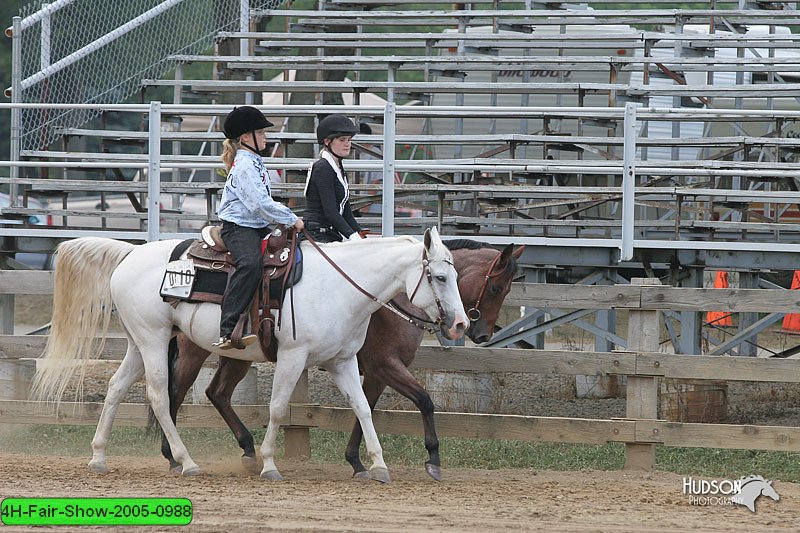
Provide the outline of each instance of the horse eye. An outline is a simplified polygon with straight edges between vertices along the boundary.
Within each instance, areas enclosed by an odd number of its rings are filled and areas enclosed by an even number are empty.
[[[443,275],[437,275],[436,278],[436,280],[442,283],[446,282],[447,281],[447,277]]]
[[[490,285],[490,292],[495,295],[499,293],[500,292],[500,288],[496,285],[492,285],[491,287]]]

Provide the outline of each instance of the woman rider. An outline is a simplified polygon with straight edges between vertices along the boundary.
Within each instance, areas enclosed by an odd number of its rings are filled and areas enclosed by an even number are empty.
[[[350,155],[352,138],[360,129],[351,119],[339,114],[331,114],[322,119],[317,128],[317,139],[321,147],[320,159],[311,166],[308,172],[304,194],[307,202],[305,216],[307,221],[306,228],[317,242],[337,242],[345,239],[352,240],[361,240],[361,228],[353,215],[349,199],[349,190],[347,178],[341,160]]]
[[[241,106],[233,109],[226,118],[223,127],[226,139],[222,156],[228,174],[218,212],[222,225],[221,236],[233,258],[234,268],[221,308],[220,339],[214,346],[220,349],[243,348],[255,342],[258,337],[252,333],[242,336],[242,346],[233,346],[231,335],[241,314],[250,304],[260,281],[262,273],[261,260],[261,241],[269,232],[269,223],[293,226],[299,230],[303,229],[303,222],[289,208],[271,198],[269,175],[260,154],[267,146],[267,128],[273,126],[260,111],[250,106]]]

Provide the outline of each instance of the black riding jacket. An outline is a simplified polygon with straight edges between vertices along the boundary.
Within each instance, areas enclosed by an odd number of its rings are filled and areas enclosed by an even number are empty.
[[[306,192],[306,209],[304,219],[312,226],[317,223],[320,227],[332,227],[346,239],[352,234],[361,230],[360,226],[353,215],[349,199],[345,200],[345,190],[328,160],[321,158],[313,164]],[[336,158],[339,163],[340,171],[346,181],[347,177],[341,165],[341,161]]]

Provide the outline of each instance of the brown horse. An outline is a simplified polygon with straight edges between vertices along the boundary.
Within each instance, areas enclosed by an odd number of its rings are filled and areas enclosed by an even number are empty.
[[[387,385],[412,401],[422,413],[425,437],[424,442],[429,455],[425,470],[435,479],[441,479],[439,444],[434,425],[434,406],[429,395],[408,370],[423,337],[423,330],[384,308],[372,315],[364,344],[358,353],[359,366],[364,376],[363,389],[372,410]],[[458,286],[470,323],[467,334],[476,343],[486,342],[492,337],[503,300],[509,291],[517,269],[516,261],[525,248],[508,245],[500,253],[487,244],[469,240],[451,240],[444,243],[452,251],[455,269],[458,273]],[[245,377],[251,362],[220,357],[218,368],[206,391],[207,396],[220,413],[236,437],[243,451],[242,462],[250,469],[257,469],[253,437],[232,408],[230,402],[234,387]],[[170,411],[173,419],[209,353],[181,334],[170,346],[169,385]],[[352,465],[356,477],[370,477],[358,454],[363,432],[357,420],[345,453],[347,461]],[[404,294],[392,301],[409,315],[424,316],[423,312],[411,304]],[[162,454],[170,461],[171,469],[181,467],[173,459],[168,442],[162,439]]]

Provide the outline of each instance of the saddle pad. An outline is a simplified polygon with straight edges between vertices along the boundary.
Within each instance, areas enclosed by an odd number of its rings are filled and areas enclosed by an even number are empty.
[[[177,300],[193,302],[204,302],[221,303],[222,299],[227,283],[228,276],[226,272],[216,272],[210,271],[197,267],[194,271],[194,280],[189,294],[184,297],[179,297],[174,294],[166,295],[162,293],[162,297],[168,301]],[[191,245],[197,241],[193,239],[188,239],[180,243],[175,247],[170,255],[169,262],[179,261],[181,257],[185,254]]]

